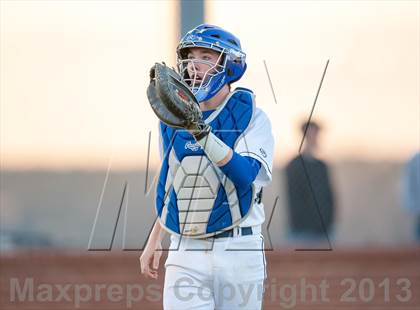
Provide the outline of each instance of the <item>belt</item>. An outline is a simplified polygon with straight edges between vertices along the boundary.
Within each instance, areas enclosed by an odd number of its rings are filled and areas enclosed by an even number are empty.
[[[216,239],[219,238],[233,237],[234,235],[234,229],[230,229],[223,232],[212,237]],[[252,227],[241,227],[239,228],[240,234],[241,236],[250,235],[254,234],[253,233]]]

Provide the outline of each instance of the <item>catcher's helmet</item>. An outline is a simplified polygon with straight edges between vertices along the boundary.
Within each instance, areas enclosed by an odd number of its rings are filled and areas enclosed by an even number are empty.
[[[181,40],[177,48],[177,61],[178,69],[184,81],[190,86],[192,91],[196,97],[198,102],[206,101],[214,96],[224,85],[232,83],[240,79],[246,70],[245,53],[242,51],[239,39],[229,32],[219,27],[207,24],[202,24],[188,32]],[[189,49],[196,47],[207,48],[220,53],[219,64],[210,64],[213,66],[207,71],[199,86],[195,82],[195,77],[190,77],[187,71],[187,64],[193,60],[187,59]]]

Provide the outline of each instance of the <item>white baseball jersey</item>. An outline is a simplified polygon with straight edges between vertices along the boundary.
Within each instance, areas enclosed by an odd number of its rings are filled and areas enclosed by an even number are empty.
[[[236,152],[242,156],[246,156],[251,157],[257,160],[261,163],[261,168],[254,182],[255,188],[255,192],[259,192],[261,188],[268,185],[272,179],[272,173],[274,146],[274,139],[270,120],[262,109],[257,107],[253,118],[249,127],[239,139],[234,150]],[[263,202],[259,204],[256,204],[251,208],[250,213],[244,221],[238,226],[242,227],[262,225],[265,219],[264,207]],[[164,156],[161,138],[161,134],[159,134],[159,147],[161,161]]]
[[[254,182],[257,193],[263,187],[268,185],[272,179],[273,154],[274,150],[274,138],[272,132],[271,123],[264,111],[259,108],[256,108],[255,114],[250,126],[238,142],[234,150],[234,151],[243,156],[248,156],[258,160],[261,164],[260,170]],[[239,226],[241,227],[261,225],[265,219],[264,207],[262,203],[256,204],[252,207],[248,216]]]

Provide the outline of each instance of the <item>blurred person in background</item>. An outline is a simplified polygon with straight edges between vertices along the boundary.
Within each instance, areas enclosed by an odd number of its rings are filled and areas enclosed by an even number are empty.
[[[403,204],[406,210],[412,213],[416,218],[415,236],[417,241],[420,242],[420,151],[418,151],[407,163],[404,168],[403,181]]]
[[[303,151],[289,162],[286,167],[289,225],[289,232],[288,239],[292,242],[302,243],[311,242],[321,243],[331,239],[333,230],[335,209],[334,197],[327,164],[317,157],[319,132],[321,128],[319,124],[313,121],[307,122],[306,121],[301,124],[300,129],[305,136],[304,140]]]

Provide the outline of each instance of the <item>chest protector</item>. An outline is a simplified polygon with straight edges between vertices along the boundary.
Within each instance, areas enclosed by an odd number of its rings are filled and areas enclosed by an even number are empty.
[[[254,201],[255,192],[254,184],[245,189],[236,189],[232,181],[213,163],[207,157],[200,146],[189,132],[170,127],[161,122],[160,126],[164,155],[163,161],[157,185],[156,200],[156,209],[161,225],[170,232],[193,238],[209,237],[236,226],[246,218]],[[253,118],[255,109],[254,96],[251,91],[243,88],[237,88],[230,96],[228,100],[208,117],[205,122],[210,125],[214,134],[231,148],[234,149],[237,142],[249,126]]]

